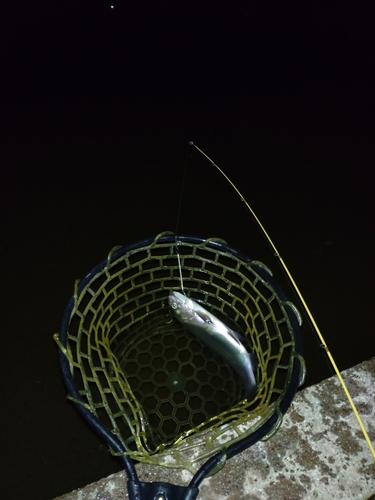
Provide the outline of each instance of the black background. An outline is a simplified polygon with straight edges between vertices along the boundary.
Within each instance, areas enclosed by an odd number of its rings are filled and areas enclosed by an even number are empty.
[[[269,247],[237,196],[209,163],[187,144],[193,140],[226,172],[258,215],[288,266],[309,305],[341,371],[375,355],[373,326],[374,224],[374,6],[365,2],[231,2],[140,1],[115,3],[114,10],[106,0],[10,3],[1,6],[1,107],[0,264],[1,268],[2,490],[3,498],[48,500],[121,469],[66,401],[52,334],[56,332],[75,280],[84,276],[114,247],[176,228],[185,161],[187,165],[178,231],[183,234],[225,238],[231,245],[268,264],[292,300],[301,308]],[[332,373],[311,327],[305,320],[304,336],[309,386]]]

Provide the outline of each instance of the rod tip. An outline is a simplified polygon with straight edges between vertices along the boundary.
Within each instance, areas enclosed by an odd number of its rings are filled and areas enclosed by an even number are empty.
[[[189,145],[194,146],[194,142],[193,141],[189,141]]]

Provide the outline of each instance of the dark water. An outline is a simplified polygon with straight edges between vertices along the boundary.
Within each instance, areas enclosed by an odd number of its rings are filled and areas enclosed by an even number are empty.
[[[76,278],[81,278],[114,247],[176,228],[188,141],[193,140],[226,172],[255,211],[281,253],[308,304],[341,371],[375,355],[373,327],[374,235],[373,165],[374,161],[374,74],[365,57],[373,36],[364,7],[343,7],[326,13],[312,6],[291,12],[274,12],[241,3],[229,11],[217,5],[202,10],[157,4],[138,11],[119,6],[111,13],[106,2],[83,3],[78,6],[10,7],[4,15],[8,28],[0,30],[5,43],[2,101],[1,208],[2,404],[3,498],[48,500],[119,470],[120,466],[78,416],[71,404],[66,401],[52,334],[57,331]],[[302,309],[269,246],[233,190],[204,158],[194,151],[188,161],[178,226],[179,233],[220,238],[270,267],[292,300]],[[306,316],[303,331],[308,374],[306,384],[311,385],[333,374]]]

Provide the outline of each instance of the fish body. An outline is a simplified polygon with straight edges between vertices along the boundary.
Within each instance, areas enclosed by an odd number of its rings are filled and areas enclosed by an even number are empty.
[[[258,364],[257,358],[254,353],[249,353],[240,340],[245,338],[227,326],[199,304],[178,292],[172,291],[169,296],[169,303],[172,314],[179,320],[186,329],[192,333],[204,343],[216,354],[228,363],[231,367],[240,377],[245,388],[245,398],[250,399],[254,396],[257,387],[256,383],[255,374]]]

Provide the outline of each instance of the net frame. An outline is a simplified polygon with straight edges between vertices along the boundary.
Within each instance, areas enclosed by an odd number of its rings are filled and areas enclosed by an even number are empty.
[[[208,457],[230,457],[261,439],[269,438],[277,431],[298,387],[303,383],[305,374],[300,327],[301,320],[296,308],[287,298],[267,267],[226,244],[223,240],[181,236],[176,237],[173,233],[162,233],[154,239],[149,238],[124,247],[117,247],[80,282],[76,282],[75,291],[66,308],[59,336],[55,337],[60,346],[60,362],[69,395],[84,416],[110,445],[113,454],[145,462],[196,471]],[[154,435],[148,424],[148,415],[134,394],[118,361],[122,343],[117,344],[117,357],[113,353],[113,346],[118,339],[133,328],[133,334],[144,333],[139,325],[152,315],[161,311],[167,313],[169,292],[180,288],[180,274],[178,260],[180,260],[185,292],[212,311],[217,317],[237,327],[248,339],[259,360],[257,393],[252,401],[240,401],[228,410],[216,415],[180,434],[171,442],[150,446]]]

